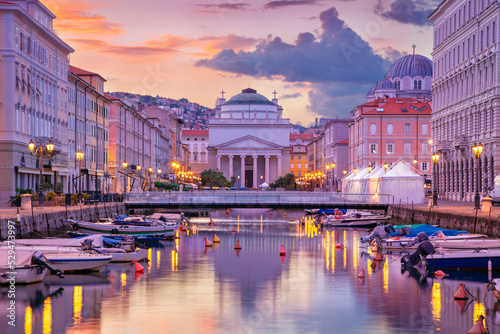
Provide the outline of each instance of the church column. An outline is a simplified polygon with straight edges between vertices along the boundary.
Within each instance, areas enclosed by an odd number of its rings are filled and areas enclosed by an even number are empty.
[[[281,177],[282,175],[282,156],[277,156],[277,170],[278,170],[277,174],[277,178]]]
[[[240,187],[245,187],[245,162],[246,156],[242,155],[241,156],[241,174],[240,178],[241,182]]]
[[[228,175],[229,177],[229,181],[233,176],[233,160],[234,156],[232,155],[230,155],[228,156],[229,160],[229,171]]]
[[[253,160],[253,188],[257,188],[258,186],[257,181],[258,183],[258,175],[257,162],[258,156],[256,155],[254,155],[252,156]]]
[[[269,171],[270,173],[269,167],[270,157],[271,156],[267,155],[265,157],[265,182],[269,184]]]
[[[221,160],[222,156],[221,155],[217,155],[217,168],[220,172],[221,170]]]

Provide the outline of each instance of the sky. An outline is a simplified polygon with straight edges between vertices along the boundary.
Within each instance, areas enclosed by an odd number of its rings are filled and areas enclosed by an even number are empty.
[[[316,117],[347,117],[353,108],[366,101],[366,93],[378,81],[382,80],[392,62],[411,52],[413,43],[417,46],[416,53],[429,57],[432,51],[432,22],[426,18],[439,4],[439,0],[227,0],[41,0],[57,17],[54,23],[55,32],[76,50],[71,56],[72,65],[100,74],[107,79],[105,90],[155,95],[177,99],[184,98],[213,109],[222,89],[226,92],[226,98],[236,95],[249,86],[270,99],[276,89],[279,104],[284,107],[284,116],[305,126],[310,125]]]

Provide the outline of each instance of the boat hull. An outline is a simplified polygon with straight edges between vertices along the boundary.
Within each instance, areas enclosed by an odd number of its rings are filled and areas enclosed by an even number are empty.
[[[40,270],[37,265],[29,265],[31,266],[18,267],[14,269],[15,275],[15,284],[27,284],[34,283],[42,281],[45,277],[48,271],[47,267]],[[10,281],[6,280],[11,276],[10,271],[12,270],[3,268],[0,271],[0,284],[10,284]]]
[[[99,224],[93,223],[72,223],[74,229],[79,230],[83,233],[98,234],[126,235],[136,236],[141,235],[161,234],[165,237],[174,237],[176,228],[171,226],[167,227],[159,226],[140,226],[118,225]]]
[[[350,221],[346,222],[342,221],[338,222],[336,221],[332,222],[328,222],[326,225],[327,227],[344,228],[372,228],[378,225],[378,221],[370,220],[359,220],[357,221]]]
[[[84,253],[76,255],[75,254],[53,253],[45,253],[45,255],[50,264],[53,268],[67,272],[80,271],[97,271],[101,269],[109,263],[113,259],[112,255],[88,254]]]
[[[500,252],[497,251],[493,253],[481,252],[476,253],[470,252],[458,252],[441,255],[429,255],[426,259],[428,265],[431,270],[465,270],[472,271],[481,270],[488,271],[488,261],[491,260],[493,270],[494,269],[500,269]]]

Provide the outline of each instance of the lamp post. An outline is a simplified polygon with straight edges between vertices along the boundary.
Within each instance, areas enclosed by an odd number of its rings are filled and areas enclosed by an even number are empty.
[[[384,174],[385,174],[389,166],[389,165],[387,162],[383,164],[384,172],[385,170]]]
[[[479,163],[479,159],[484,147],[480,144],[479,144],[471,148],[476,158],[477,165],[476,184],[475,204],[475,209],[479,209],[480,207],[480,202],[479,189],[480,191],[479,184],[479,179],[480,181],[479,174],[479,167],[480,169]]]
[[[84,155],[83,151],[79,150],[75,153],[75,155],[79,162],[79,169],[78,188],[78,203],[80,204],[82,203],[81,180],[81,165]]]
[[[437,198],[437,193],[436,168],[440,157],[438,153],[436,153],[431,156],[433,163],[433,206],[437,206],[437,202],[438,196]]]
[[[148,168],[149,178],[148,176],[149,185],[149,190],[151,191],[152,188],[151,183],[151,177],[153,170],[153,169],[154,168],[150,167]]]
[[[124,169],[124,193],[128,192],[127,191],[127,175],[126,170],[128,166],[128,164],[125,160],[124,162],[123,160],[122,165]]]
[[[157,170],[157,180],[160,181],[160,178],[162,171],[159,167]]]
[[[49,141],[46,145],[46,147],[43,147],[42,143],[37,149],[35,143],[31,140],[28,145],[30,151],[33,157],[39,155],[40,157],[39,166],[40,164],[39,185],[39,205],[43,205],[44,204],[44,200],[42,188],[43,172],[43,167],[42,160],[43,154],[47,155],[49,158],[52,154],[54,149],[54,144]]]

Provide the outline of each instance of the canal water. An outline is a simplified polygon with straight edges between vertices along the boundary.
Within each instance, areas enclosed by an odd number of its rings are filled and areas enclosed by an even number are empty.
[[[47,277],[43,283],[16,287],[16,327],[8,326],[6,314],[9,301],[6,288],[0,288],[0,333],[234,333],[466,333],[480,313],[486,316],[490,333],[500,333],[500,307],[492,293],[486,291],[487,273],[453,273],[441,280],[411,272],[401,272],[399,252],[386,255],[383,262],[374,262],[373,255],[358,240],[367,233],[365,229],[321,229],[313,225],[300,226],[290,221],[303,215],[303,211],[288,211],[286,217],[283,210],[267,210],[234,209],[227,216],[223,210],[211,213],[216,225],[210,226],[208,218],[192,218],[188,231],[175,241],[166,241],[149,250],[149,264],[145,264],[145,274],[135,274],[133,264],[110,264],[99,273],[68,275],[63,279]],[[453,298],[459,283],[464,283],[474,298],[456,303]],[[213,239],[214,232],[222,240],[217,247],[205,248],[204,238]],[[367,273],[364,279],[356,278],[361,268]],[[287,252],[285,257],[278,256],[282,244]],[[238,240],[241,246],[240,252],[233,249]]]

